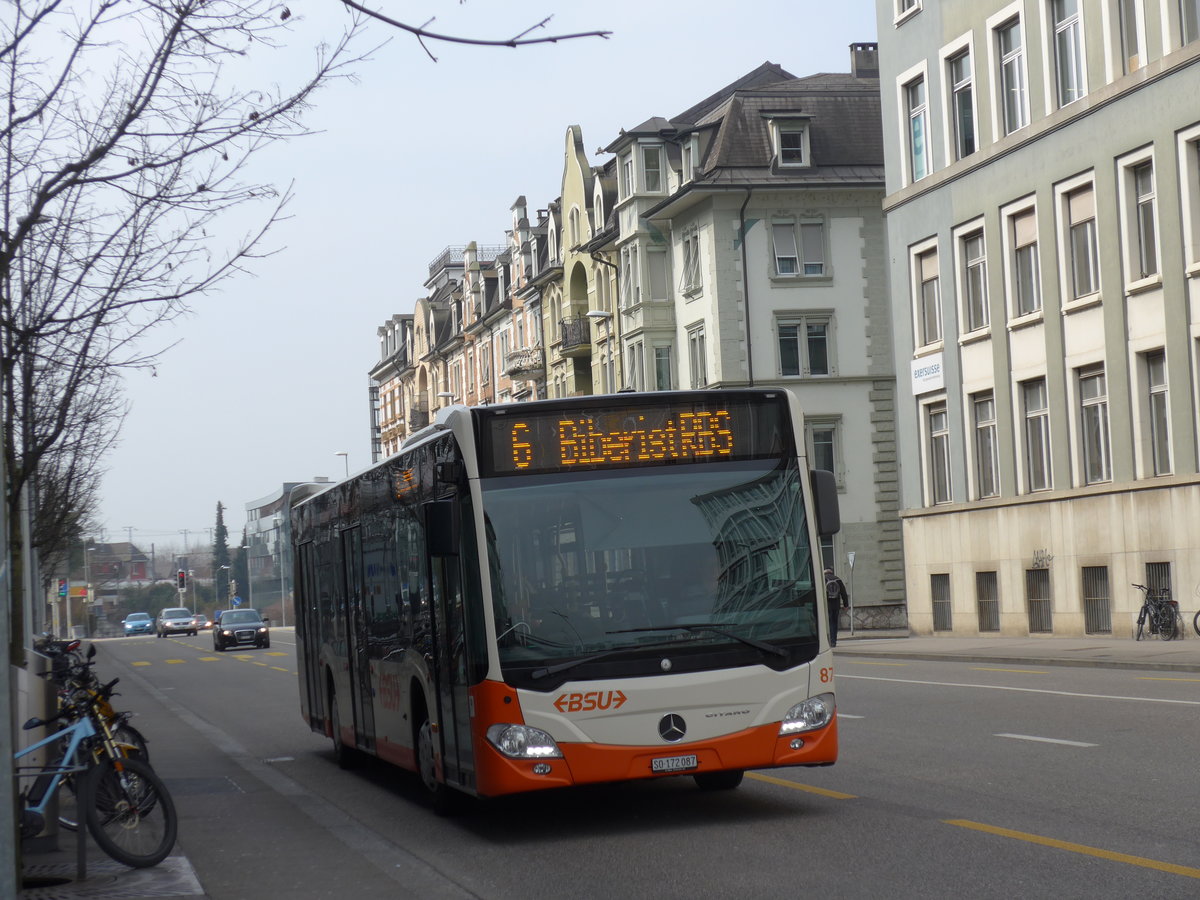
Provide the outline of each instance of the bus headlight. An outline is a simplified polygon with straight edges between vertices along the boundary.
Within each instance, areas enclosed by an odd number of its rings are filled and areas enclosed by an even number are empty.
[[[809,698],[791,707],[781,722],[780,735],[786,735],[809,731],[825,727],[832,719],[835,708],[835,697],[831,692]]]
[[[489,727],[487,733],[488,740],[502,753],[510,758],[523,759],[562,758],[562,753],[553,738],[542,730],[521,724],[497,724]]]

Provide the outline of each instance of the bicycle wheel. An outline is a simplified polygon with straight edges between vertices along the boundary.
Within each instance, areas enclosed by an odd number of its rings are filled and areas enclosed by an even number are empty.
[[[1164,641],[1169,641],[1174,639],[1177,634],[1177,623],[1175,614],[1170,611],[1165,611],[1162,615],[1159,622],[1159,636]]]
[[[136,868],[150,867],[160,862],[171,852],[176,840],[178,824],[176,810],[167,788],[149,765],[131,758],[120,761],[120,770],[112,759],[104,759],[89,771],[82,780],[87,782],[80,789],[87,802],[82,809],[90,833],[104,852],[120,863]]]
[[[1195,616],[1193,620],[1193,627],[1196,634],[1200,637],[1200,611],[1198,611]]]
[[[1145,625],[1148,615],[1146,608],[1144,606],[1139,613],[1137,624],[1137,628],[1135,640],[1139,641],[1143,639]]]

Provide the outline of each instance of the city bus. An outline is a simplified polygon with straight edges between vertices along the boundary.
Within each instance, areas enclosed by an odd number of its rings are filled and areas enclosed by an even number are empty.
[[[748,768],[832,765],[838,750],[832,657],[819,553],[821,536],[837,532],[840,523],[833,474],[806,467],[799,405],[785,390],[741,389],[618,394],[439,410],[433,423],[408,438],[398,453],[343,481],[297,488],[290,506],[301,710],[311,729],[332,739],[335,757],[344,766],[365,753],[418,773],[436,808],[467,794],[483,798],[567,786],[688,775],[703,789],[735,788]]]

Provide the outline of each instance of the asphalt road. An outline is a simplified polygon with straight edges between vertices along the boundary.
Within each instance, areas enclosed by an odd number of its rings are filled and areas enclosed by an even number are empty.
[[[180,848],[210,898],[526,898],[922,897],[1193,898],[1200,895],[1200,789],[1196,754],[1200,741],[1200,675],[1105,669],[1022,666],[917,660],[838,659],[838,690],[842,753],[836,767],[752,773],[736,792],[702,793],[686,778],[517,797],[477,804],[456,818],[439,818],[426,805],[415,777],[371,761],[349,773],[335,766],[328,740],[310,732],[299,716],[293,636],[276,628],[270,649],[213,654],[210,636],[118,639],[98,642],[100,675],[122,677],[118,705],[143,712],[135,722],[151,740],[151,761],[171,786],[181,813]]]

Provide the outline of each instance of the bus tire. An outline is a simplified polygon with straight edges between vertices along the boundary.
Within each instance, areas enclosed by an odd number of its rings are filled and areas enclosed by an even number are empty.
[[[344,743],[341,734],[341,726],[337,696],[330,676],[327,690],[328,700],[328,706],[330,713],[332,738],[335,760],[340,768],[346,770],[353,769],[357,762],[355,750]]]
[[[740,786],[744,777],[744,770],[728,770],[724,771],[700,773],[694,775],[693,777],[698,788],[704,791],[733,790]]]
[[[437,770],[434,733],[428,715],[424,714],[416,736],[418,774],[425,789],[431,806],[435,813],[440,816],[450,816],[460,812],[464,796],[438,779]]]

